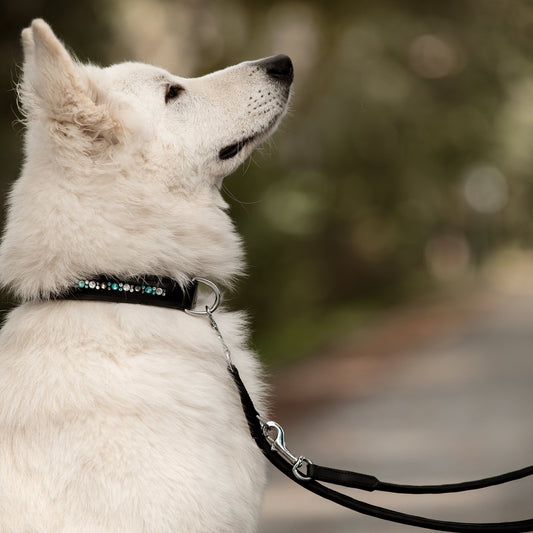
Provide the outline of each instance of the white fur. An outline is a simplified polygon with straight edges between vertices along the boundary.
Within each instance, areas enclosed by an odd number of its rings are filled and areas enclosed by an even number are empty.
[[[26,302],[11,313],[0,335],[0,529],[1,533],[57,532],[255,532],[265,477],[263,459],[249,435],[235,387],[228,375],[220,343],[207,321],[178,311],[135,305],[47,300],[79,279],[102,273],[121,276],[148,274],[171,277],[182,283],[197,275],[225,285],[242,270],[242,250],[219,192],[222,178],[234,170],[277,125],[286,108],[289,93],[253,63],[244,63],[200,78],[184,79],[147,64],[126,63],[104,68],[80,64],[72,58],[44,21],[36,20],[22,34],[25,58],[20,94],[27,125],[26,158],[23,170],[11,193],[7,225],[0,251],[0,280]],[[264,408],[259,365],[246,348],[246,325],[241,314],[220,311],[217,320],[243,378],[260,408]],[[261,133],[234,158],[223,161],[217,156],[221,148],[255,133]],[[165,103],[166,86],[178,83],[185,89],[173,102]],[[254,110],[249,100],[259,101]]]

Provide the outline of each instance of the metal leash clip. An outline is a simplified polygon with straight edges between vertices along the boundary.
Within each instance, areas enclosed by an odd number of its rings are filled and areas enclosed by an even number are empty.
[[[285,443],[285,436],[283,428],[276,422],[272,421],[267,421],[260,419],[264,435],[271,446],[271,449],[276,452],[292,465],[292,471],[294,476],[301,481],[307,481],[312,479],[312,478],[302,473],[299,469],[305,465],[308,466],[313,462],[304,456],[297,457],[290,452]],[[275,436],[270,435],[274,429],[276,432]]]
[[[276,452],[292,466],[292,472],[295,478],[301,481],[308,481],[313,479],[303,473],[299,470],[312,464],[312,462],[305,456],[295,457],[286,446],[285,441],[284,429],[277,423],[273,421],[267,421],[258,416],[264,436],[270,445],[272,451]],[[205,306],[205,311],[197,311],[186,309],[185,313],[195,316],[208,316],[211,325],[222,345],[228,366],[233,375],[233,366],[230,349],[226,343],[213,314],[220,304],[221,294],[216,284],[204,278],[197,277],[192,279],[194,282],[208,286],[212,291],[215,297],[214,303],[210,306]],[[275,430],[276,432],[274,436],[270,434]]]

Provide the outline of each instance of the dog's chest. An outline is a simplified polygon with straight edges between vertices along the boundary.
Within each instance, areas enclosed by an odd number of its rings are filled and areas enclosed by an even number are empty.
[[[174,311],[158,310],[154,313],[136,313],[133,305],[122,313],[107,304],[88,304],[95,308],[87,315],[85,303],[49,304],[50,309],[19,310],[13,314],[1,336],[0,376],[0,467],[13,482],[0,489],[0,496],[34,492],[33,501],[56,502],[65,517],[84,517],[105,531],[124,527],[135,532],[135,520],[169,525],[156,531],[173,531],[171,523],[183,525],[177,530],[196,531],[222,531],[214,522],[232,524],[230,531],[249,531],[250,515],[257,515],[264,480],[263,461],[248,434],[236,391],[227,371],[218,340],[204,321],[189,316],[184,325]],[[236,344],[235,351],[251,388],[259,389],[258,379],[249,355]],[[41,484],[32,483],[36,476],[42,480]],[[25,517],[29,509],[20,509]],[[191,515],[190,508],[200,511]]]

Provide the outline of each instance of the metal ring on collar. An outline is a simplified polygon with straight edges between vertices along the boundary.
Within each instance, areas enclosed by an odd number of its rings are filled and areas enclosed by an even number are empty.
[[[211,281],[204,278],[196,277],[191,280],[194,282],[200,283],[209,287],[212,291],[215,297],[215,299],[211,306],[206,306],[205,311],[196,311],[189,309],[184,310],[187,314],[195,316],[204,316],[214,312],[219,306],[221,301],[221,292],[215,283]]]

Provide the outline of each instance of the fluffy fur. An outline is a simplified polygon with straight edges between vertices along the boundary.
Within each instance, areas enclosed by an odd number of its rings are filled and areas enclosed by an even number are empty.
[[[54,532],[255,532],[265,478],[263,461],[249,435],[233,383],[226,370],[220,343],[206,320],[172,310],[133,305],[48,300],[78,280],[101,273],[128,277],[145,274],[174,277],[181,284],[198,275],[226,285],[242,270],[242,251],[219,191],[222,182],[281,121],[289,96],[289,84],[271,78],[257,62],[244,63],[200,78],[184,79],[147,64],[125,63],[104,68],[77,63],[43,20],[36,20],[22,34],[25,58],[19,93],[27,124],[25,166],[11,193],[6,230],[0,250],[0,281],[25,302],[11,313],[0,335],[0,529],[3,533]],[[217,320],[245,382],[261,407],[263,394],[258,363],[246,347],[246,324],[240,314],[220,311]],[[218,155],[223,146],[254,136],[236,156],[223,160]],[[179,96],[165,101],[169,86],[180,86]]]

